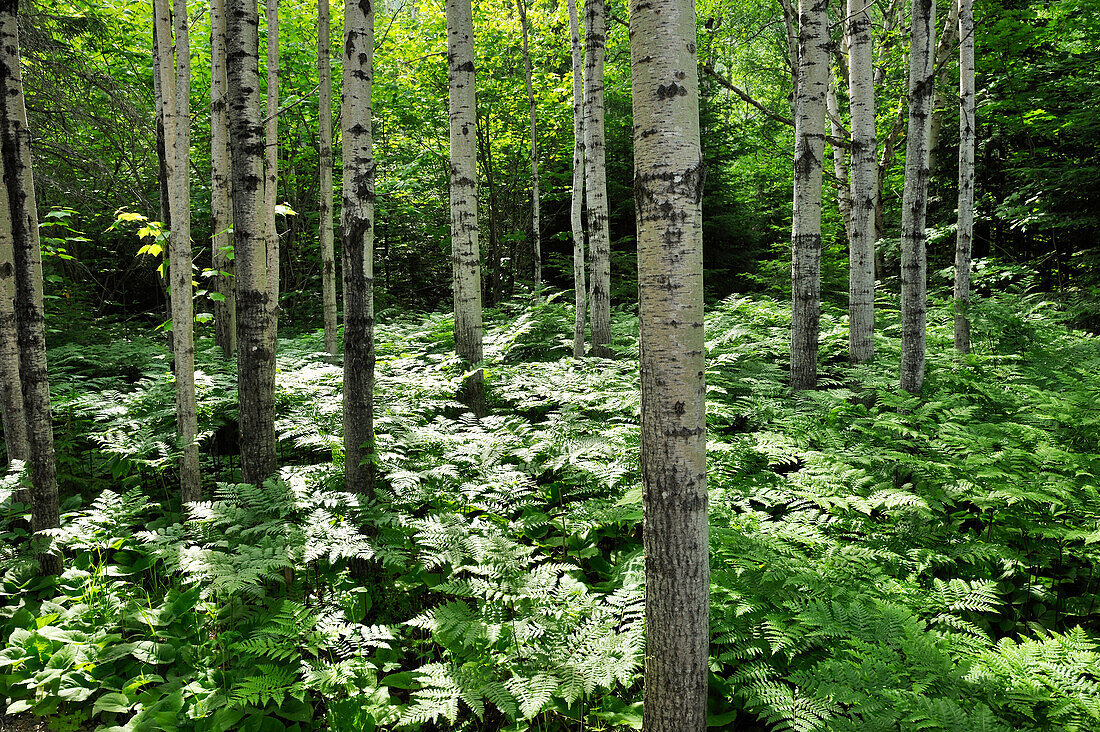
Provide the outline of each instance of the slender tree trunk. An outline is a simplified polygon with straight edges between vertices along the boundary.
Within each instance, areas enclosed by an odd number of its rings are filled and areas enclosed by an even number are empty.
[[[591,269],[590,296],[592,343],[591,355],[611,358],[610,293],[610,252],[609,207],[606,189],[605,143],[604,126],[604,64],[606,40],[606,15],[605,0],[588,0],[585,4],[585,106],[584,123],[585,145],[585,185]]]
[[[280,274],[279,238],[275,212],[278,188],[278,149],[279,77],[280,79],[278,0],[266,0],[267,50],[267,108],[265,121],[264,204],[268,274],[269,305],[271,312],[269,319],[269,332],[270,347],[274,354],[277,344],[277,328],[279,312]]]
[[[849,48],[849,75],[850,111],[852,138],[850,174],[851,226],[849,233],[850,284],[849,298],[850,358],[853,363],[864,363],[873,359],[874,302],[875,272],[874,264],[876,185],[877,179],[875,109],[872,60],[872,26],[868,4],[863,0],[847,0],[847,13]]]
[[[934,78],[935,0],[914,0],[912,15],[909,92],[909,113],[902,211],[901,266],[901,309],[902,331],[900,374],[900,388],[911,393],[920,393],[925,373],[927,277],[925,225],[929,176],[929,139]]]
[[[825,114],[828,82],[829,46],[827,0],[802,0],[800,7],[799,57],[795,122],[794,193],[792,239],[792,282],[791,385],[795,390],[810,389],[816,385],[820,305],[821,212]]]
[[[371,86],[373,75],[374,14],[370,3],[359,0],[345,0],[345,36],[343,65],[342,132],[343,203],[342,211],[344,311],[345,315],[343,416],[345,437],[345,469],[347,490],[370,496],[374,495],[374,418],[373,399],[375,356],[373,336],[374,318],[373,296],[374,180],[376,165],[372,148],[372,111]]]
[[[171,215],[168,168],[168,158],[169,152],[166,140],[165,120],[166,116],[164,98],[160,77],[160,58],[171,49],[171,42],[166,42],[167,51],[162,51],[161,42],[158,37],[157,26],[154,20],[153,29],[153,84],[154,88],[156,148],[158,167],[159,215],[164,231],[171,231]],[[165,299],[165,308],[166,322],[172,322],[172,305],[168,280],[166,256],[164,265],[157,269],[157,282]],[[169,351],[173,351],[173,337],[171,328],[165,328],[166,345]]]
[[[12,227],[12,213],[6,183],[0,186],[0,405],[6,448],[9,461],[26,461],[29,456],[26,419],[22,389],[20,381],[18,334],[15,306],[16,288],[14,262],[14,243]],[[20,496],[21,502],[29,501],[29,496]]]
[[[538,163],[537,124],[537,111],[532,82],[532,68],[529,51],[528,28],[525,0],[515,0],[521,23],[522,37],[522,50],[525,72],[525,78],[530,117],[530,130],[532,185],[532,251],[534,263],[535,292],[537,297],[542,285],[541,239],[540,230],[540,193]]]
[[[647,732],[705,732],[707,720],[710,573],[709,569],[705,434],[705,367],[701,201],[705,176],[700,141],[695,12],[693,0],[631,0],[630,25],[635,164],[634,186],[638,245],[643,499],[646,588],[646,639],[643,729]]]
[[[330,52],[330,17],[329,0],[319,0],[318,32],[319,108],[319,130],[320,226],[319,235],[322,263],[322,280],[325,350],[331,357],[338,354],[338,332],[332,201],[333,197],[332,98]]]
[[[584,357],[587,296],[585,281],[585,247],[582,217],[585,172],[584,109],[583,65],[584,61],[584,49],[581,43],[576,0],[567,0],[570,26],[572,54],[574,142],[571,202],[571,226],[573,242],[573,263],[575,298],[574,358]]]
[[[975,111],[975,66],[973,0],[958,0],[958,16],[960,47],[960,124],[958,213],[954,289],[954,346],[962,353],[970,353],[970,330],[969,313],[971,256],[974,222],[976,120]]]
[[[849,174],[845,148],[838,144],[830,144],[833,160],[833,169],[837,184],[837,203],[845,238],[850,241],[852,226],[852,202],[850,189]],[[833,139],[842,140],[848,136],[843,126],[836,91],[836,80],[830,73],[828,82],[827,101],[827,116],[831,135]]]
[[[479,364],[483,357],[480,270],[478,242],[476,170],[475,156],[476,118],[473,31],[471,0],[445,0],[448,41],[450,127],[450,197],[456,349],[458,355],[469,368]],[[478,369],[465,378],[461,398],[477,416],[484,413],[484,391],[482,370]]]
[[[958,18],[959,8],[957,2],[951,2],[948,16],[945,20],[935,51],[933,65],[933,75],[936,76],[939,71],[946,68],[958,31]],[[933,97],[931,105],[932,115],[930,124],[929,141],[929,170],[935,170],[944,114],[946,110],[940,103],[941,93],[933,82]]]
[[[231,245],[228,231],[232,224],[232,213],[230,193],[229,142],[226,116],[227,94],[225,47],[226,39],[225,0],[211,0],[211,144],[212,194],[211,211],[212,225],[213,267],[218,273],[215,277],[215,290],[221,297],[214,302],[215,341],[227,358],[236,352],[236,302],[233,281],[234,264],[228,250]]]
[[[22,85],[16,0],[0,0],[0,145],[11,215],[14,249],[15,297],[14,301],[20,359],[20,374],[25,416],[31,481],[32,529],[35,533],[59,526],[59,504],[44,330],[44,300],[41,252],[32,165],[31,137],[27,121]],[[43,572],[56,575],[61,569],[60,556],[42,551],[38,557]]]
[[[266,224],[264,211],[264,139],[260,111],[258,56],[258,8],[253,0],[227,0],[227,46],[228,116],[231,149],[237,313],[239,422],[240,427],[242,480],[256,485],[274,474],[277,468],[274,429],[275,352],[270,339],[270,320],[272,312],[269,287]]]
[[[163,100],[169,198],[172,226],[169,232],[169,272],[171,288],[174,375],[176,384],[177,433],[181,448],[180,471],[181,500],[185,503],[201,500],[201,484],[199,468],[197,436],[197,410],[194,379],[193,311],[192,296],[192,260],[190,240],[190,191],[189,180],[190,158],[190,67],[189,20],[185,0],[175,0],[173,9],[168,0],[155,0],[157,36],[161,41],[158,57],[158,72]]]

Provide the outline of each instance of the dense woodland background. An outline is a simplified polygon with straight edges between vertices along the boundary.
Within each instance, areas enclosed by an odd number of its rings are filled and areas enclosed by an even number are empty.
[[[388,2],[374,9],[375,292],[377,495],[369,500],[345,491],[340,398],[343,370],[323,352],[316,2],[283,1],[279,11],[281,66],[278,160],[280,311],[275,401],[279,478],[258,486],[241,483],[235,362],[213,345],[209,16],[205,3],[191,3],[191,236],[196,267],[196,380],[204,501],[185,518],[178,491],[174,391],[156,222],[162,220],[149,2],[25,3],[19,28],[44,257],[47,345],[63,520],[51,533],[66,569],[46,577],[28,552],[16,471],[0,487],[0,695],[7,703],[0,730],[20,713],[43,715],[56,729],[154,730],[595,730],[641,728],[643,639],[642,487],[639,466],[638,330],[629,38],[625,3],[609,0],[605,100],[610,213],[613,359],[572,358],[573,87],[568,15],[564,0],[526,6],[538,126],[543,284],[534,298],[529,122],[519,15],[513,0],[485,0],[474,5],[486,415],[478,420],[454,398],[468,370],[453,354],[446,29],[442,4]],[[848,247],[831,148],[825,157],[819,386],[795,393],[789,388],[792,196],[792,68],[781,4],[698,0],[702,143],[707,172],[703,201],[711,554],[710,726],[737,730],[1099,730],[1100,382],[1100,4],[1094,0],[981,0],[976,4],[977,138],[971,354],[952,349],[959,112],[957,37],[944,33],[945,61],[937,68],[928,219],[928,377],[919,396],[899,391],[899,253],[909,41],[906,3],[874,2],[877,128],[885,174],[876,255],[876,360],[852,367],[848,355]],[[343,8],[333,5],[333,77],[339,80]],[[846,136],[847,88],[840,80],[833,138]],[[830,31],[838,42],[845,9],[830,5]],[[951,4],[939,2],[940,34]]]

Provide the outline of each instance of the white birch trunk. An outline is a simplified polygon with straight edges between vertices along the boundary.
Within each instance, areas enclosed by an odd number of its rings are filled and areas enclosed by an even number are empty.
[[[0,0],[0,145],[11,216],[14,247],[15,307],[20,359],[20,375],[26,425],[31,483],[31,528],[35,533],[59,526],[59,502],[46,353],[43,280],[41,250],[32,166],[31,136],[27,120],[22,84],[16,0]],[[44,573],[57,575],[61,570],[61,557],[47,550],[39,550],[38,560]]]
[[[610,296],[610,252],[609,207],[606,188],[604,117],[604,62],[606,47],[606,13],[605,0],[587,0],[585,7],[585,108],[584,123],[585,145],[585,185],[587,200],[587,218],[591,268],[590,293],[592,344],[592,356],[611,357]]]
[[[471,0],[445,0],[448,38],[450,133],[450,199],[456,352],[468,368],[479,364],[483,357],[481,292],[477,218],[475,73]],[[481,369],[470,374],[464,381],[462,399],[478,416],[484,409],[484,389]]]
[[[375,362],[373,334],[374,317],[373,296],[374,179],[376,166],[372,146],[372,109],[371,86],[373,74],[374,15],[371,3],[363,0],[346,0],[343,61],[342,134],[343,202],[342,208],[344,312],[345,316],[343,409],[345,440],[345,469],[347,490],[369,496],[374,495],[374,462],[373,397]]]
[[[268,275],[269,305],[271,312],[269,323],[271,347],[274,352],[277,341],[277,329],[279,309],[280,275],[279,239],[275,211],[278,187],[278,149],[279,77],[280,79],[278,0],[266,0],[267,50],[267,84],[265,129],[264,182],[264,206]]]
[[[829,58],[827,0],[802,0],[799,10],[799,50],[795,123],[794,190],[792,229],[792,286],[791,385],[794,390],[810,389],[816,385],[820,305],[820,283],[822,182]]]
[[[236,352],[236,304],[233,280],[234,264],[227,250],[231,245],[228,231],[232,224],[228,127],[226,119],[227,87],[225,61],[225,0],[211,0],[211,139],[212,199],[211,203],[213,267],[218,273],[215,277],[215,290],[222,298],[214,302],[215,341],[228,358]]]
[[[532,250],[533,254],[535,287],[536,296],[541,292],[542,280],[540,217],[540,190],[538,160],[537,127],[537,111],[532,82],[532,67],[530,59],[527,14],[524,4],[526,0],[515,0],[521,24],[522,38],[522,50],[525,73],[525,78],[530,120],[530,153],[532,177]]]
[[[630,23],[639,296],[643,500],[646,589],[646,640],[643,727],[644,732],[705,732],[707,724],[710,574],[709,570],[705,432],[705,367],[701,198],[705,176],[700,141],[695,14],[693,0],[631,0]]]
[[[264,140],[259,91],[258,33],[259,27],[258,8],[254,0],[227,0],[227,44],[228,118],[230,135],[236,276],[238,361],[238,391],[242,478],[244,482],[258,484],[276,472],[274,412],[275,354],[270,321],[273,312],[268,279],[267,228],[264,210]]]
[[[852,226],[852,204],[849,179],[849,174],[845,148],[838,144],[830,144],[833,161],[833,170],[837,183],[837,204],[846,240],[850,241]],[[831,135],[833,140],[844,140],[848,135],[843,126],[836,91],[836,79],[830,74],[827,96],[827,116]]]
[[[177,431],[181,449],[180,470],[181,499],[185,503],[201,500],[197,436],[197,410],[194,379],[192,260],[190,240],[190,128],[190,107],[189,100],[191,80],[189,32],[189,20],[185,0],[175,0],[172,8],[167,0],[155,0],[157,34],[160,44],[158,59],[160,85],[164,103],[166,156],[171,224],[169,232],[169,275],[171,287],[174,376],[176,385]]]
[[[971,256],[974,221],[976,119],[975,110],[975,65],[973,0],[958,0],[958,16],[960,47],[960,121],[958,213],[954,287],[954,344],[956,349],[963,353],[970,353],[970,325],[969,316]]]
[[[575,305],[574,341],[573,354],[576,359],[584,357],[587,296],[585,281],[585,247],[582,217],[585,172],[584,109],[584,95],[583,74],[584,52],[580,37],[576,0],[567,0],[572,50],[572,73],[574,140],[570,219],[573,242],[573,262]]]
[[[872,60],[872,23],[866,0],[848,0],[847,11],[849,46],[849,75],[850,113],[852,137],[850,175],[851,225],[849,232],[850,288],[849,293],[849,336],[850,358],[853,363],[864,363],[873,359],[874,302],[875,272],[874,263],[876,188],[877,184],[875,106]]]
[[[902,335],[900,373],[900,388],[911,393],[920,393],[925,372],[927,290],[926,236],[925,227],[929,173],[929,142],[934,78],[935,0],[913,0],[909,89],[909,108],[901,230],[901,307]]]
[[[329,0],[319,0],[318,27],[319,113],[319,178],[320,198],[319,215],[320,219],[319,238],[322,262],[322,284],[325,350],[331,357],[338,354],[338,332],[332,201],[333,197],[332,96],[330,53],[330,15]]]
[[[7,185],[5,181],[0,186],[0,404],[5,442],[9,462],[15,460],[24,461],[28,459],[27,429],[20,378],[18,336],[15,308],[15,295],[14,242],[12,228],[12,215],[8,197]],[[20,495],[20,500],[25,503],[30,497]]]

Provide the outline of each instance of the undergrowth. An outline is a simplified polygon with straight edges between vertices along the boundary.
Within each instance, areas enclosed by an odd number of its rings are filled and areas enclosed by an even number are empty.
[[[474,419],[452,400],[462,376],[445,314],[379,323],[377,406],[379,492],[371,503],[343,491],[339,368],[324,360],[319,333],[280,341],[277,402],[281,474],[260,488],[237,482],[234,370],[209,343],[199,346],[197,369],[207,501],[182,508],[174,497],[172,383],[167,355],[154,339],[131,334],[106,346],[60,345],[50,352],[65,513],[51,539],[66,557],[61,578],[42,578],[24,549],[25,515],[15,500],[16,472],[1,483],[0,690],[9,714],[30,711],[61,725],[90,721],[102,730],[599,730],[640,728],[643,621],[636,328],[629,313],[616,316],[617,361],[571,360],[572,313],[559,297],[536,304],[510,304],[491,314],[486,339],[487,418]],[[882,300],[874,364],[846,365],[846,318],[835,310],[822,314],[821,389],[793,396],[785,384],[789,308],[764,298],[727,298],[708,313],[708,445],[712,563],[711,726],[743,730],[1092,730],[1100,728],[1100,658],[1096,648],[1100,511],[1097,446],[1100,435],[1100,343],[1067,327],[1057,309],[1020,290],[975,302],[974,355],[959,357],[950,350],[950,307],[940,302],[930,311],[928,378],[921,397],[900,395],[895,385],[899,330],[894,300]]]

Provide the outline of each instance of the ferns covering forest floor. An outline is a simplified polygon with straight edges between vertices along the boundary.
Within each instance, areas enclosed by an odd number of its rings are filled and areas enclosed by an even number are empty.
[[[506,307],[491,315],[486,340],[488,417],[475,421],[451,399],[463,375],[453,356],[450,316],[379,320],[377,407],[379,496],[368,505],[342,489],[340,368],[325,361],[319,333],[280,341],[277,405],[282,477],[260,488],[233,484],[234,366],[200,343],[198,384],[204,445],[207,502],[191,507],[184,525],[173,485],[173,391],[166,352],[153,337],[122,329],[50,351],[59,465],[67,500],[56,540],[67,567],[61,578],[43,578],[24,552],[26,527],[12,497],[16,474],[0,487],[0,693],[11,716],[25,711],[49,718],[55,729],[148,730],[600,730],[640,728],[643,618],[636,325],[625,311],[616,318],[617,360],[571,360],[572,312],[560,297],[535,305]],[[943,303],[930,310],[928,378],[921,398],[899,394],[896,302],[882,302],[874,364],[848,367],[846,318],[836,309],[823,313],[821,387],[795,396],[785,385],[790,308],[767,298],[731,298],[710,308],[707,320],[712,577],[711,727],[742,730],[1100,730],[1100,576],[1100,340],[1067,328],[1056,309],[1029,296],[1007,294],[975,304],[974,356],[951,352],[951,312]]]

